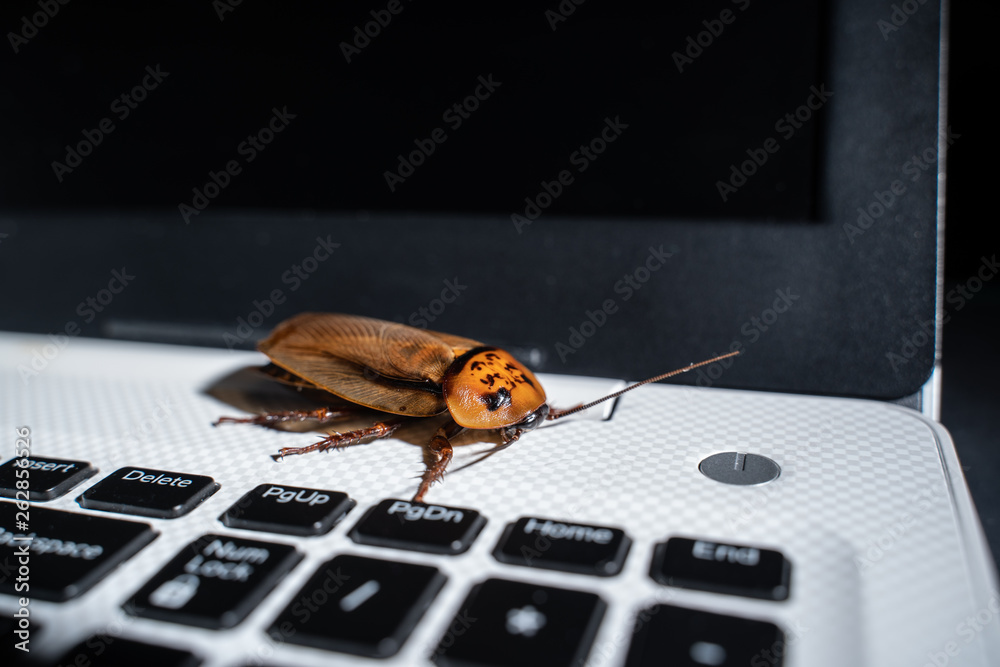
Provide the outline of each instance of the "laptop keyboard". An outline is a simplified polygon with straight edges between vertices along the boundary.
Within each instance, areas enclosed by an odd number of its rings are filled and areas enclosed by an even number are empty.
[[[78,340],[27,385],[17,371],[0,373],[0,413],[8,437],[0,449],[0,664],[243,667],[506,665],[821,667],[919,665],[946,656],[951,664],[992,666],[1000,654],[994,581],[947,432],[912,411],[873,402],[651,385],[624,396],[615,405],[537,428],[512,447],[472,467],[495,444],[475,433],[457,443],[450,472],[421,505],[412,503],[424,449],[437,425],[418,419],[385,440],[332,453],[270,459],[280,448],[313,443],[318,434],[239,426],[211,427],[218,417],[298,407],[298,394],[259,376],[257,354]],[[540,378],[555,405],[569,406],[621,388],[615,380],[548,375]],[[15,430],[31,433],[24,469],[10,457]],[[0,335],[0,351],[15,360],[33,347]]]
[[[397,654],[447,581],[447,562],[437,567],[393,560],[393,550],[417,551],[446,557],[467,552],[488,520],[474,509],[386,499],[360,512],[346,492],[261,483],[218,517],[220,525],[260,533],[261,540],[209,532],[185,546],[122,605],[125,612],[136,617],[219,630],[238,626],[304,557],[295,546],[268,540],[267,535],[321,536],[354,515],[358,517],[347,533],[354,542],[383,548],[383,559],[342,553],[319,566],[267,627],[271,639],[341,653],[382,659]],[[498,562],[510,565],[511,579],[492,577],[471,587],[430,657],[437,665],[577,665],[585,662],[608,605],[581,580],[578,589],[532,584],[515,579],[520,567],[555,570],[593,577],[613,577],[622,570],[633,540],[620,528],[562,521],[557,517],[526,516],[507,525],[491,554]],[[221,487],[210,476],[125,466],[97,482],[77,496],[79,506],[106,514],[86,514],[32,506],[25,512],[31,528],[32,595],[57,602],[78,598],[158,536],[151,525],[128,517],[183,518]],[[709,665],[750,664],[739,656],[774,655],[771,665],[781,665],[782,631],[772,623],[659,605],[642,612],[628,647],[628,665],[678,664]],[[779,551],[676,537],[655,546],[649,577],[661,584],[773,600],[788,598],[791,566]],[[48,500],[69,492],[96,472],[88,462],[34,457],[23,460],[28,469],[44,473],[31,476],[30,497]],[[16,504],[0,501],[0,546],[12,559],[22,536]],[[12,498],[17,490],[17,459],[0,467],[0,494]],[[142,653],[140,642],[116,642],[112,656],[103,653],[101,659],[127,662]],[[199,657],[180,651],[157,651],[159,664],[195,665]],[[97,635],[70,652],[63,661],[69,663],[104,646]],[[0,593],[15,594],[16,577],[0,577]],[[686,628],[680,637],[667,628]]]

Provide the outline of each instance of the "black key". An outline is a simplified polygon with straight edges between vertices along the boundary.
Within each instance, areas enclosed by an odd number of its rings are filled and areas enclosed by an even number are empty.
[[[414,503],[402,500],[387,499],[370,509],[352,530],[349,536],[357,543],[434,553],[454,555],[465,552],[485,525],[486,519],[475,510]]]
[[[573,665],[583,664],[607,606],[596,594],[498,579],[489,579],[473,588],[459,609],[431,659],[441,666],[480,664],[517,667]]]
[[[355,503],[345,493],[296,487],[284,487],[271,484],[261,484],[245,495],[219,518],[228,527],[304,536],[325,534],[354,507]]]
[[[76,597],[87,591],[118,565],[153,540],[156,534],[148,524],[60,511],[32,505],[26,510],[19,510],[16,503],[0,502],[0,593],[54,601],[65,601]],[[25,550],[28,551],[26,580],[19,572]],[[18,538],[32,536],[30,542]]]
[[[76,499],[81,506],[92,509],[160,518],[175,518],[187,513],[214,493],[220,486],[211,477],[159,470],[124,467],[102,480]]]
[[[668,605],[656,605],[640,612],[636,620],[633,636],[625,667],[642,667],[667,665],[729,667],[753,665],[766,665],[770,667],[781,667],[785,650],[785,634],[772,623],[694,610]]]
[[[504,563],[602,576],[611,576],[619,573],[632,542],[621,529],[589,525],[562,523],[548,519],[532,517],[523,517],[514,523],[508,525],[493,553],[495,558]]]
[[[302,555],[291,545],[277,544],[213,534],[208,534],[189,544],[124,605],[125,611],[134,615],[215,629],[233,627],[242,621],[250,612],[301,559]]]
[[[276,642],[287,642],[369,657],[384,658],[396,654],[446,581],[446,577],[433,567],[387,561],[351,555],[340,555],[322,565],[270,626],[268,633]]]
[[[678,587],[773,600],[784,600],[788,598],[791,564],[780,552],[752,547],[675,537],[656,545],[650,572],[651,576],[660,583]]]
[[[62,495],[98,472],[89,462],[32,456],[12,459],[0,466],[0,496],[15,498],[18,490],[17,481],[27,482],[28,500],[39,501],[50,500]]]
[[[147,667],[196,667],[202,663],[201,659],[187,651],[150,644],[111,635],[95,635],[82,642],[66,653],[56,664],[61,665],[99,665],[103,667],[133,667],[138,664]]]

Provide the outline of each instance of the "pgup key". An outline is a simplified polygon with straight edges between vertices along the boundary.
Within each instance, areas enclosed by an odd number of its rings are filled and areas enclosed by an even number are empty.
[[[305,536],[325,534],[357,504],[343,492],[267,484],[261,484],[245,495],[218,518],[227,526],[251,530]]]
[[[271,485],[262,495],[263,498],[272,497],[276,497],[276,502],[283,503],[295,502],[311,505],[324,504],[330,501],[330,495],[315,490],[307,489],[286,489],[279,486]]]

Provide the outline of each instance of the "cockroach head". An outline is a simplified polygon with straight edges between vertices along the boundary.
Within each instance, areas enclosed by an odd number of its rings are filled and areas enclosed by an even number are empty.
[[[506,427],[504,427],[504,435],[509,438],[514,436],[517,433],[532,430],[545,421],[549,413],[549,407],[547,403],[543,403],[541,406],[532,412],[520,422]]]

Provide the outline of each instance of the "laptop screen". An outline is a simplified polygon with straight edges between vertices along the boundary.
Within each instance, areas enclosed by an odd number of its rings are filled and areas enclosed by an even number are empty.
[[[8,285],[0,326],[14,330],[249,347],[282,319],[304,310],[353,312],[467,336],[508,347],[539,371],[640,378],[738,348],[742,356],[678,380],[702,385],[887,398],[910,396],[928,379],[935,357],[937,282],[937,175],[947,134],[939,131],[939,9],[929,2],[909,12],[855,1],[760,3],[744,0],[689,6],[555,2],[515,9],[395,1],[281,9],[224,2],[100,9],[15,4],[4,9],[10,51],[2,107],[7,137],[0,165],[0,270]]]

